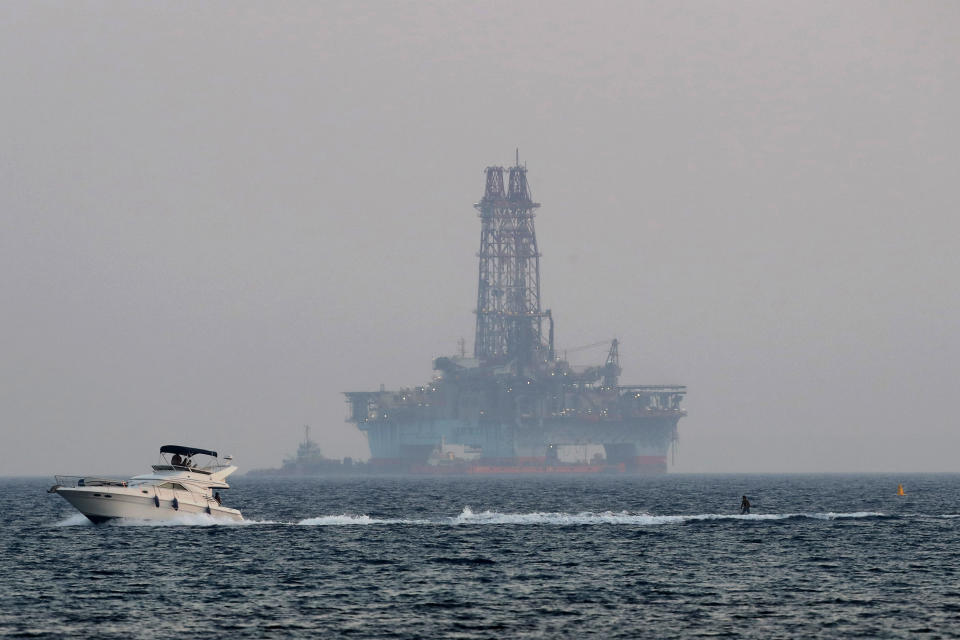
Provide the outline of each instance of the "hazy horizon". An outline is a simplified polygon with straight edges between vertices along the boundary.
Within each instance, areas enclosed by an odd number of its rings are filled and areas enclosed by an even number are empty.
[[[675,472],[954,472],[960,436],[951,393],[960,378],[958,214],[960,5],[948,2],[764,2],[429,3],[200,3],[10,2],[3,8],[0,67],[5,88],[0,233],[2,475],[145,472],[162,444],[188,444],[234,455],[242,471],[278,465],[298,447],[306,423],[327,456],[367,458],[366,440],[346,419],[345,391],[420,385],[430,380],[432,358],[472,348],[479,225],[473,205],[482,195],[484,166],[512,163],[517,147],[537,203],[543,305],[554,313],[559,351],[618,337],[624,384],[687,384]],[[602,363],[603,347],[569,354],[574,364]]]

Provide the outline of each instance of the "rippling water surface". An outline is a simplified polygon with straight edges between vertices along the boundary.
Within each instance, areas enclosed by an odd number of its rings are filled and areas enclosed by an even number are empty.
[[[224,503],[242,509],[246,522],[223,524],[198,516],[168,523],[123,522],[93,527],[58,496],[46,494],[47,479],[0,479],[0,504],[5,520],[0,531],[0,635],[28,637],[294,637],[459,638],[588,637],[609,638],[723,636],[759,637],[954,637],[960,634],[960,475],[836,476],[668,476],[656,478],[336,479],[235,479]],[[754,502],[751,516],[736,515],[741,493]],[[904,482],[908,496],[895,496],[897,482]]]

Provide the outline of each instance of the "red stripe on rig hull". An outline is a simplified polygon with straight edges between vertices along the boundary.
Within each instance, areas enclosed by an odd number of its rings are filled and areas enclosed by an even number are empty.
[[[511,458],[485,459],[473,461],[459,461],[434,465],[414,463],[400,458],[374,458],[369,461],[369,470],[373,473],[391,473],[421,475],[526,475],[549,474],[663,474],[667,472],[667,456],[637,456],[618,463],[604,463],[598,464],[549,462],[544,458]]]

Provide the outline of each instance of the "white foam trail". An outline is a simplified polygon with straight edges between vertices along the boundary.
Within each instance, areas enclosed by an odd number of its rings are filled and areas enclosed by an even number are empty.
[[[204,513],[180,514],[172,518],[159,520],[133,519],[120,518],[107,523],[114,526],[133,527],[145,526],[150,527],[185,526],[247,526],[261,524],[277,524],[271,521],[241,520],[235,520],[228,518],[219,518]]]
[[[373,518],[364,514],[357,515],[341,514],[315,517],[302,520],[297,523],[298,525],[313,526],[338,526],[361,525],[380,525],[413,524],[421,525],[440,524],[440,522],[435,520],[395,519],[387,519]]]
[[[653,515],[645,513],[613,512],[581,512],[576,514],[540,512],[521,514],[508,514],[486,511],[476,514],[468,506],[455,520],[455,524],[511,524],[584,525],[606,524],[647,526],[655,525],[679,524],[695,521],[730,520],[761,521],[795,518],[808,518],[824,520],[832,520],[842,518],[856,518],[879,517],[885,515],[877,512],[827,513],[744,514]]]
[[[217,518],[207,514],[180,514],[169,520],[116,519],[108,525],[129,527],[290,525],[315,526],[423,525],[446,526],[481,525],[547,525],[560,526],[583,525],[615,525],[654,526],[718,520],[771,521],[798,518],[829,520],[886,517],[882,512],[843,512],[760,514],[718,514],[656,515],[623,511],[583,512],[574,513],[552,512],[505,513],[488,510],[475,513],[470,506],[465,506],[459,515],[452,517],[429,519],[375,518],[365,514],[352,514],[326,515],[303,519],[295,523],[267,520],[236,520]],[[53,526],[85,526],[93,524],[78,512]],[[909,517],[958,518],[960,514],[950,514],[927,516],[923,514],[904,514]]]
[[[428,520],[372,518],[366,515],[331,515],[305,519],[298,522],[299,525],[318,526],[397,525],[497,525],[601,525],[605,524],[643,526],[678,524],[694,521],[729,520],[763,521],[793,518],[806,518],[822,520],[853,518],[881,517],[886,515],[878,512],[755,514],[705,514],[683,515],[653,515],[645,513],[616,512],[610,511],[569,513],[555,512],[505,513],[490,511],[475,512],[467,505],[457,517]]]
[[[587,525],[606,524],[629,525],[657,525],[678,523],[691,519],[711,519],[713,515],[693,516],[657,516],[644,513],[614,512],[610,511],[569,513],[553,512],[505,513],[490,511],[475,512],[467,505],[459,515],[451,520],[451,524],[488,525],[506,524],[517,525]]]
[[[331,526],[354,525],[387,524],[391,524],[391,521],[371,518],[367,515],[354,515],[343,514],[339,515],[334,515],[322,516],[301,520],[296,524],[310,526]]]
[[[76,513],[57,523],[53,526],[61,527],[72,526],[81,526],[92,525],[92,522],[82,514]]]
[[[475,512],[468,506],[457,516],[449,520],[449,524],[460,525],[464,524],[477,525],[505,524],[528,525],[581,525],[604,524],[629,524],[640,525],[663,524],[680,521],[685,516],[654,516],[647,514],[632,514],[628,512],[580,512],[575,514],[556,512],[506,513],[490,511]]]
[[[880,512],[862,512],[840,513],[828,512],[825,513],[796,514],[796,516],[809,517],[809,518],[829,520],[852,518],[859,518],[882,517],[888,515]]]

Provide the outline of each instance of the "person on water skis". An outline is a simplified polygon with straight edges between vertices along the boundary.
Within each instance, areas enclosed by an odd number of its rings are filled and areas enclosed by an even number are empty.
[[[750,514],[750,503],[747,497],[744,495],[741,500],[740,507],[741,514]]]

